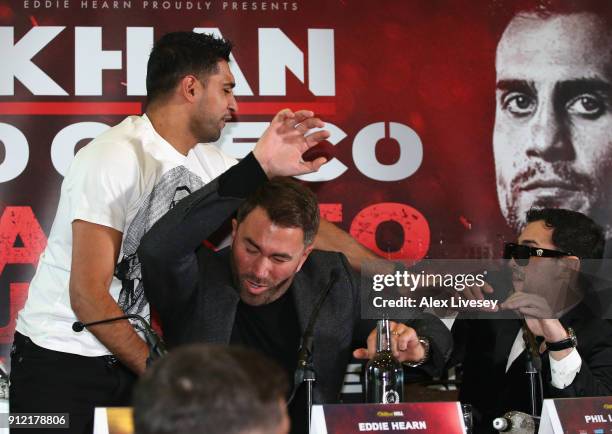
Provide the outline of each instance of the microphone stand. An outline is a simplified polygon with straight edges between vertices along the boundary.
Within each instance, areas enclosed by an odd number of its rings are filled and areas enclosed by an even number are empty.
[[[149,356],[146,362],[148,366],[155,360],[164,356],[167,354],[167,350],[163,341],[151,327],[147,321],[142,316],[135,314],[126,314],[126,315],[87,323],[83,323],[79,321],[73,323],[72,330],[78,333],[91,326],[123,320],[136,320],[141,325],[149,350]]]
[[[298,366],[295,373],[294,380],[294,392],[289,400],[293,399],[300,385],[305,382],[307,389],[307,398],[306,405],[307,409],[308,433],[310,433],[311,427],[311,420],[313,400],[313,391],[314,383],[316,380],[316,374],[314,370],[313,359],[313,338],[312,333],[304,335],[302,348],[298,358]]]
[[[530,393],[531,415],[535,420],[539,419],[539,414],[538,409],[541,405],[541,400],[542,396],[538,397],[537,392],[538,389],[537,384],[538,379],[541,381],[540,375],[542,363],[535,337],[523,318],[523,338],[525,343],[527,356],[526,365],[526,373],[529,377],[530,389]]]
[[[298,361],[296,370],[294,376],[294,385],[292,393],[286,405],[290,405],[302,383],[306,382],[307,388],[307,400],[306,404],[308,421],[308,431],[310,434],[311,426],[311,419],[313,400],[313,387],[316,380],[316,375],[313,363],[313,338],[314,326],[319,314],[320,308],[338,277],[338,273],[334,271],[327,286],[319,298],[310,317],[309,322],[302,338],[301,346],[298,353]]]

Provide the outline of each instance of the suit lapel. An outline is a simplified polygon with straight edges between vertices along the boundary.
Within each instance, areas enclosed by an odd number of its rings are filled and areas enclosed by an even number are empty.
[[[302,334],[302,337],[307,327],[315,305],[317,303],[320,293],[326,288],[323,288],[318,292],[311,289],[302,273],[298,272],[295,276],[291,289],[294,302],[296,309],[301,336]],[[316,333],[316,326],[315,328],[315,335]]]
[[[504,320],[493,320],[495,331],[495,339],[494,360],[496,372],[500,370],[502,375],[505,373],[506,365],[514,342],[522,323],[518,320],[502,319]]]
[[[205,275],[206,279],[202,293],[202,305],[203,307],[201,315],[202,333],[206,342],[212,343],[229,344],[235,320],[237,306],[240,299],[238,291],[233,285],[233,279],[229,259],[229,249],[224,249],[215,257],[215,261],[210,264],[212,265]]]

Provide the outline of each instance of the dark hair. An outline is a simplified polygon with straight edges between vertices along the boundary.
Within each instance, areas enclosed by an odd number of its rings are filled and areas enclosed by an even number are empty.
[[[282,402],[288,389],[286,375],[276,363],[253,351],[241,348],[216,345],[195,344],[179,348],[154,364],[140,379],[135,389],[133,401],[135,432],[139,434],[217,434],[236,434],[254,430],[270,432],[277,428],[282,419]]]
[[[237,215],[237,220],[240,224],[251,211],[257,207],[263,208],[272,222],[282,227],[301,228],[304,234],[304,244],[309,245],[313,242],[318,230],[320,217],[317,199],[312,191],[290,178],[277,177],[257,189],[245,202],[239,209]]]
[[[604,233],[601,227],[588,217],[581,213],[565,209],[545,208],[540,209],[532,208],[527,213],[527,222],[530,223],[536,221],[543,220],[547,226],[553,228],[552,239],[553,244],[559,249],[571,253],[581,259],[601,259],[603,255],[605,243]]]
[[[232,42],[211,35],[192,32],[174,32],[163,35],[155,44],[152,50],[148,61],[146,81],[147,97],[149,103],[173,89],[179,80],[186,75],[192,74],[203,80],[207,75],[218,72],[217,62],[221,60],[229,61],[229,56],[232,49]]]

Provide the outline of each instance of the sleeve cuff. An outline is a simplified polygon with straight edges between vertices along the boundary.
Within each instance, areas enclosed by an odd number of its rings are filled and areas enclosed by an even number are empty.
[[[266,175],[259,163],[251,152],[237,164],[233,166],[218,177],[219,186],[218,191],[220,196],[245,198],[257,189],[257,188],[268,180]]]
[[[112,214],[110,211],[106,213],[93,211],[93,210],[81,207],[73,212],[70,217],[70,222],[72,223],[76,220],[81,220],[86,222],[104,226],[114,229],[122,233],[125,231],[125,219]]]
[[[582,364],[582,360],[575,347],[567,356],[560,360],[556,360],[549,354],[551,373],[551,384],[558,389],[563,389],[570,385],[574,380],[576,375],[580,370]]]

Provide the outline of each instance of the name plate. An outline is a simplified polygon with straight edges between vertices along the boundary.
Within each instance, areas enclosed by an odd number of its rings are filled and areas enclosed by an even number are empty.
[[[546,399],[543,404],[543,410],[538,434],[562,434],[566,433],[579,434],[599,434],[610,433],[612,430],[612,397],[588,397],[584,398]]]
[[[311,434],[343,434],[366,433],[428,433],[465,434],[465,427],[459,402],[424,402],[422,403],[381,404],[341,404],[319,405],[313,405]]]

